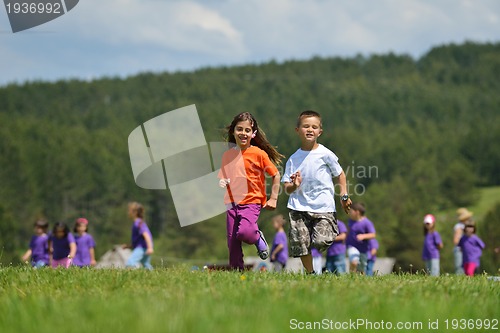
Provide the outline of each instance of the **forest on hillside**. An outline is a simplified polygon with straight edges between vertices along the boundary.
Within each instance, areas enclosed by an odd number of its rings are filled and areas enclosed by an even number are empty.
[[[27,247],[35,219],[45,216],[51,223],[62,220],[71,225],[76,217],[85,216],[90,220],[90,231],[97,239],[97,251],[100,255],[114,244],[127,243],[131,227],[126,214],[127,201],[141,201],[147,206],[147,219],[155,238],[155,260],[172,258],[199,258],[214,260],[226,258],[225,217],[221,215],[205,222],[180,228],[169,190],[143,190],[134,183],[126,140],[132,130],[153,117],[187,105],[196,104],[207,141],[221,141],[223,129],[237,112],[248,111],[254,114],[270,140],[287,158],[297,149],[299,143],[294,130],[296,116],[304,109],[313,109],[323,114],[324,132],[320,141],[336,153],[348,176],[354,199],[366,203],[368,216],[375,224],[383,255],[395,257],[400,268],[421,268],[422,218],[427,213],[454,212],[455,208],[475,204],[479,187],[500,185],[500,44],[469,43],[435,47],[418,60],[405,55],[388,54],[347,58],[315,58],[305,61],[270,62],[265,64],[200,69],[192,72],[164,73],[145,73],[124,79],[110,77],[91,81],[67,80],[53,83],[36,82],[0,87],[0,260],[5,264],[18,262],[20,253]],[[493,273],[500,267],[500,256],[493,254],[494,241],[500,238],[500,217],[498,207],[493,207],[486,220],[477,222],[479,234],[489,238],[482,267]],[[438,228],[445,241],[444,258],[451,258],[451,239],[454,214],[439,214]],[[277,212],[264,212],[259,223],[269,239],[273,236],[269,219]],[[286,194],[279,198],[278,213],[286,214]],[[442,261],[443,269],[451,271],[452,261]]]

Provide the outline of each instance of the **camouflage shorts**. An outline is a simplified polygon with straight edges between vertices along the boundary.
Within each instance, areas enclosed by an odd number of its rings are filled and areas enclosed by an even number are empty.
[[[332,244],[339,233],[335,213],[313,213],[290,210],[289,214],[290,220],[290,226],[289,239],[291,256],[298,257],[310,254],[311,245],[320,251],[324,251]]]

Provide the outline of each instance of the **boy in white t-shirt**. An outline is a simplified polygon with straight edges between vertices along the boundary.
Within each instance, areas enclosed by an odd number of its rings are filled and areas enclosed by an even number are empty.
[[[311,246],[321,251],[326,250],[334,241],[338,233],[334,196],[335,188],[332,178],[338,178],[338,183],[340,190],[342,205],[347,214],[350,208],[351,202],[347,192],[346,177],[338,161],[338,157],[331,151],[316,141],[322,133],[321,115],[314,111],[309,110],[301,113],[298,117],[296,131],[301,139],[301,146],[287,161],[284,174],[281,180],[284,184],[285,193],[290,195],[288,203],[290,222],[289,243],[292,256],[301,258],[302,263],[307,273],[314,273],[311,252]]]

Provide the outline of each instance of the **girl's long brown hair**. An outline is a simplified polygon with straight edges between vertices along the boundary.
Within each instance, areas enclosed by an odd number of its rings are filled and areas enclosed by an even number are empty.
[[[248,112],[244,112],[235,116],[232,121],[231,124],[226,127],[227,132],[225,137],[229,143],[237,144],[234,135],[234,131],[237,123],[243,121],[249,121],[252,127],[252,132],[256,132],[255,137],[251,139],[251,144],[258,147],[266,152],[272,162],[277,165],[281,164],[281,160],[285,157],[277,151],[276,147],[272,146],[269,142],[263,130],[259,126],[256,120],[253,115]]]

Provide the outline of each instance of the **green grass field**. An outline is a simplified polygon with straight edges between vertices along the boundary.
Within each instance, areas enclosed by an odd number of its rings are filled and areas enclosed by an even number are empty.
[[[377,331],[429,332],[429,320],[434,323],[438,320],[439,328],[436,332],[499,332],[499,326],[492,330],[476,329],[452,330],[452,319],[474,319],[478,325],[484,319],[500,319],[500,282],[492,281],[483,276],[473,278],[450,276],[435,278],[418,275],[395,275],[371,278],[359,276],[312,276],[250,272],[243,274],[232,272],[189,271],[187,267],[180,266],[151,272],[140,270],[94,270],[76,269],[62,270],[19,268],[0,268],[0,332],[132,332],[136,333],[155,332],[278,332],[297,331],[300,325],[323,320],[327,330],[335,331],[335,324],[366,319],[373,325],[379,325],[383,319],[386,329],[389,321],[393,326],[393,330],[381,329]],[[374,332],[365,326],[351,327],[350,332]],[[414,327],[410,329],[395,329],[398,321]],[[449,320],[447,331],[445,320]]]

